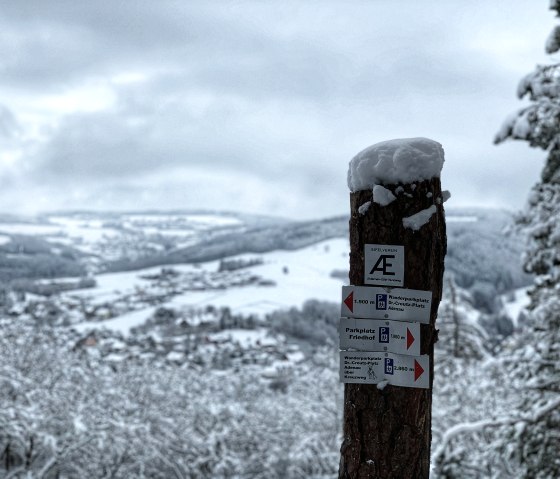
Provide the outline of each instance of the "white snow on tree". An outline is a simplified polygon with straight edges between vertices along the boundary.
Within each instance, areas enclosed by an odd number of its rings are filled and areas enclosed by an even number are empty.
[[[547,65],[538,65],[533,72],[522,78],[518,85],[517,94],[519,98],[527,97],[533,103],[507,118],[495,137],[495,143],[500,143],[508,139],[517,139],[528,141],[531,146],[538,147],[549,151],[549,157],[547,166],[543,172],[543,181],[547,182],[560,164],[559,158],[560,140],[560,62]],[[554,53],[560,50],[560,25],[555,27],[548,37],[545,47],[547,53]],[[556,0],[551,0],[550,9],[555,11],[560,18],[560,2]],[[556,181],[560,181],[557,176]]]
[[[552,31],[549,36],[546,42],[546,52],[550,54],[555,53],[560,49],[560,26],[556,26]],[[556,11],[558,16],[560,17],[560,0],[551,0],[550,5],[550,9]]]
[[[497,380],[508,382],[513,403],[508,407],[497,402],[493,417],[453,426],[443,433],[433,458],[438,473],[444,477],[481,477],[482,472],[493,477],[520,477],[543,478],[560,477],[560,225],[560,62],[540,67],[521,80],[518,87],[518,97],[527,97],[532,103],[506,119],[495,139],[496,143],[511,139],[523,140],[549,153],[539,182],[531,191],[526,209],[518,218],[518,225],[526,230],[529,242],[524,258],[524,270],[537,276],[531,295],[531,316],[528,327],[512,338],[497,359],[500,364]],[[556,27],[546,41],[546,52],[553,53],[560,50],[560,27]],[[560,0],[553,0],[549,6],[560,16]]]
[[[537,66],[535,71],[525,76],[518,84],[517,94],[519,98],[528,97],[532,104],[507,117],[502,126],[495,137],[495,143],[500,143],[508,139],[526,140],[532,146],[552,151],[559,149],[558,125],[560,121],[560,102],[559,98],[560,88],[560,64],[554,64],[543,66]]]
[[[549,65],[540,65],[531,73],[527,75],[520,81],[517,93],[520,98],[528,97],[532,104],[507,118],[495,138],[495,142],[499,143],[508,139],[517,139],[527,141],[531,146],[541,148],[547,151],[548,155],[541,177],[541,181],[533,187],[525,212],[520,215],[518,223],[528,232],[530,244],[525,257],[525,268],[527,272],[551,277],[553,283],[558,281],[560,264],[560,228],[558,220],[560,209],[560,63],[553,63]],[[546,47],[549,54],[560,50],[560,25],[555,27],[548,39]],[[560,18],[560,0],[551,0],[550,7]]]
[[[524,337],[515,338],[512,347],[513,352],[507,367],[509,372],[520,384],[521,410],[525,411],[526,420],[517,423],[517,428],[504,428],[504,439],[519,446],[516,452],[525,472],[525,477],[560,477],[560,329],[560,288],[557,282],[555,287],[541,289],[538,298],[539,303],[532,312],[534,326],[527,331]]]
[[[560,183],[539,183],[533,187],[529,199],[527,208],[518,218],[518,223],[528,232],[529,244],[524,259],[524,267],[527,272],[542,276],[540,280],[553,284],[557,283],[560,279]]]
[[[533,103],[507,118],[494,140],[499,143],[509,138],[527,141],[531,146],[542,148],[549,153],[541,175],[541,181],[533,187],[526,210],[520,215],[518,222],[527,232],[530,243],[525,258],[524,266],[526,271],[542,276],[547,274],[549,283],[558,282],[560,265],[560,228],[558,219],[560,212],[560,63],[553,63],[549,65],[540,65],[531,73],[527,75],[520,81],[517,93],[520,98],[528,97]],[[560,50],[560,25],[554,28],[547,41],[546,48],[549,54]],[[551,0],[550,7],[560,18],[560,0]]]
[[[489,335],[480,324],[478,320],[480,313],[473,307],[466,291],[458,288],[452,275],[446,278],[444,286],[444,298],[438,314],[438,323],[439,333],[436,348],[441,351],[441,361],[437,361],[440,365],[449,362],[456,362],[456,358],[461,358],[467,361],[486,359],[489,355],[488,345],[490,344]]]
[[[560,48],[560,26],[556,26],[551,33],[548,38],[546,42],[546,52],[550,54],[557,52]]]
[[[518,218],[517,224],[527,233],[529,243],[524,256],[524,270],[537,276],[531,294],[531,311],[527,326],[503,345],[501,353],[485,364],[485,377],[494,377],[496,389],[503,388],[502,398],[496,391],[488,391],[483,402],[493,406],[471,422],[452,424],[438,435],[438,444],[432,457],[437,477],[518,477],[545,478],[560,477],[560,213],[560,62],[538,67],[520,81],[517,94],[521,98],[529,98],[531,104],[508,117],[495,137],[496,144],[510,139],[527,141],[530,145],[547,151],[548,156],[539,182],[532,188],[526,209]],[[551,54],[560,50],[560,25],[552,31],[546,42],[546,51]],[[560,0],[552,0],[549,7],[560,17]],[[484,388],[480,387],[481,398],[485,396]]]

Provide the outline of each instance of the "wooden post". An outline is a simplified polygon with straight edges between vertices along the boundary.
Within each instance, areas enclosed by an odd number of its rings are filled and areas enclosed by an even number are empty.
[[[429,477],[430,463],[432,389],[433,379],[433,361],[434,343],[438,340],[435,325],[438,307],[441,299],[446,245],[445,223],[440,178],[434,177],[428,180],[407,184],[384,185],[397,198],[385,206],[375,203],[371,189],[351,193],[350,246],[350,284],[358,286],[364,285],[364,244],[403,245],[405,251],[404,288],[428,291],[432,292],[430,324],[421,324],[421,354],[430,354],[430,389],[420,389],[388,385],[382,389],[373,384],[345,384],[343,434],[339,472],[339,479],[363,479],[368,478],[385,479],[421,479]],[[416,230],[404,227],[402,220],[432,206],[436,205],[436,210],[427,223]],[[359,213],[359,207],[368,202],[372,203],[364,214]]]

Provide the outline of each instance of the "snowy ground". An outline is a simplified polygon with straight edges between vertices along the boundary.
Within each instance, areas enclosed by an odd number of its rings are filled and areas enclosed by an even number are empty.
[[[233,314],[253,314],[259,317],[276,310],[302,306],[310,298],[334,302],[340,301],[340,288],[344,281],[330,275],[334,270],[347,271],[349,245],[346,239],[332,239],[297,251],[279,251],[258,255],[264,263],[246,268],[251,273],[257,275],[270,282],[271,286],[252,285],[205,291],[190,291],[172,298],[161,306],[178,309],[189,307],[203,307],[210,305],[217,307],[229,307]],[[159,272],[162,268],[152,268],[144,270],[120,273],[104,274],[96,276],[97,284],[96,288],[65,293],[69,296],[87,298],[93,302],[114,300],[125,294],[131,294],[147,286],[148,281],[142,277]],[[119,317],[96,323],[86,322],[75,326],[80,331],[103,327],[126,333],[133,327],[140,325],[154,313],[156,307],[149,307],[127,313]],[[191,265],[177,265],[172,268],[179,272],[217,272],[219,262],[213,261],[195,266]],[[255,255],[240,255],[232,259],[255,259]]]
[[[211,304],[218,306],[227,306],[237,313],[262,315],[278,309],[301,306],[309,298],[337,302],[340,298],[340,287],[343,280],[330,277],[333,270],[348,270],[348,240],[337,239],[323,242],[310,247],[295,251],[278,251],[263,255],[264,264],[251,267],[253,272],[275,282],[276,286],[253,288],[234,288],[218,292],[207,292],[193,293],[175,298],[170,304],[175,307]],[[214,268],[216,263],[203,264],[204,268]],[[250,258],[252,255],[244,255],[240,257]]]
[[[101,322],[85,322],[74,325],[73,328],[80,332],[91,331],[91,330],[105,328],[127,335],[133,327],[143,324],[148,318],[152,316],[156,308],[152,307],[130,312],[109,320]]]
[[[509,295],[505,295],[503,299],[504,303],[504,310],[507,316],[511,318],[513,322],[515,327],[517,327],[520,314],[526,309],[530,302],[530,299],[527,293],[529,287],[523,287],[513,291],[513,295],[508,298]]]

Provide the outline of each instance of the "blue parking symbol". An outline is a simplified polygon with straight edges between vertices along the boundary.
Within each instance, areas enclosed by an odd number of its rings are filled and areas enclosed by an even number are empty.
[[[389,327],[380,327],[379,330],[379,342],[382,343],[389,343],[389,336],[390,332]]]
[[[393,361],[395,361],[391,358],[385,358],[385,374],[388,374],[393,375]]]
[[[386,310],[387,308],[387,294],[376,294],[376,309],[379,310]]]

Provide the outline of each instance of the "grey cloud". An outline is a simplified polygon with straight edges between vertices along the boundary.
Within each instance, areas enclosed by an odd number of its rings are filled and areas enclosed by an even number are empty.
[[[403,9],[388,1],[355,3],[325,2],[320,3],[136,1],[132,2],[30,1],[5,3],[0,21],[0,84],[32,96],[83,84],[93,77],[105,79],[122,72],[136,71],[147,74],[147,81],[122,85],[107,84],[116,91],[117,104],[104,112],[74,113],[52,123],[52,135],[30,150],[32,165],[28,179],[52,182],[57,192],[65,190],[60,185],[77,184],[87,188],[110,188],[114,198],[136,178],[180,168],[238,173],[297,195],[309,204],[311,196],[318,206],[329,204],[329,214],[342,196],[341,211],[346,211],[345,173],[348,160],[361,149],[377,141],[401,136],[430,136],[460,150],[464,162],[486,148],[488,157],[495,154],[490,144],[493,131],[508,111],[508,103],[496,94],[511,73],[492,63],[492,58],[470,53],[466,38],[477,24],[462,24],[461,11],[485,6],[481,0],[459,8],[458,4],[405,2]],[[13,132],[13,122],[0,111],[0,131]],[[125,194],[132,198],[144,186],[136,186]],[[515,106],[513,91],[505,94]],[[473,175],[482,185],[485,177]]]
[[[353,86],[368,87],[362,94],[368,94],[387,85],[386,79],[400,73],[382,64],[407,65],[424,65],[432,58],[415,57],[415,42],[421,37],[426,51],[440,52],[445,41],[452,44],[444,28],[426,33],[421,26],[409,26],[400,34],[409,45],[408,58],[390,59],[397,50],[392,44],[392,32],[379,23],[373,29],[368,21],[356,21],[356,11],[326,3],[327,21],[340,17],[345,21],[330,33],[327,25],[316,30],[318,20],[310,21],[316,9],[309,5],[293,10],[293,15],[286,15],[290,7],[259,8],[257,3],[233,4],[229,2],[211,4],[184,2],[113,2],[110,9],[102,2],[8,2],[4,14],[4,33],[1,68],[5,79],[18,80],[37,88],[46,88],[50,83],[67,82],[85,75],[107,75],[121,68],[177,67],[188,73],[187,78],[208,87],[258,96],[271,95],[321,99],[356,91]],[[291,26],[291,35],[283,35],[265,26],[276,21],[274,14],[283,11],[282,21]],[[414,75],[422,78],[422,69],[403,71],[399,83],[404,83]],[[365,18],[388,8],[372,6],[359,9]],[[356,85],[353,76],[365,78]]]
[[[81,33],[64,28],[60,30],[54,29],[48,32],[39,27],[27,28],[20,28],[3,22],[0,26],[0,67],[1,79],[0,83],[5,85],[16,84],[20,88],[36,87],[44,90],[49,88],[52,82],[66,82],[71,79],[73,75],[78,75],[88,68],[94,48]]]
[[[6,107],[0,104],[0,138],[5,139],[12,139],[18,135],[21,131],[21,127],[19,124],[12,111]]]
[[[151,110],[140,105],[137,110],[95,113],[75,114],[67,117],[58,128],[55,134],[37,154],[37,174],[53,178],[91,178],[132,177],[146,171],[163,169],[178,165],[201,166],[212,168],[259,170],[259,175],[271,177],[284,167],[270,156],[276,153],[268,149],[274,139],[253,130],[232,112],[219,108],[196,120],[182,105],[171,105],[167,108]],[[249,137],[253,137],[253,141],[245,141]]]
[[[93,178],[113,175],[122,176],[134,175],[139,165],[141,169],[157,166],[157,159],[150,155],[142,141],[146,132],[141,128],[131,128],[121,119],[103,113],[99,114],[74,115],[66,118],[59,127],[57,132],[44,149],[39,151],[38,167],[41,174],[50,177],[82,178],[86,180]]]
[[[21,28],[36,29],[40,31],[49,31],[53,29],[89,31],[118,44],[129,45],[136,45],[141,48],[152,44],[173,41],[185,38],[184,32],[190,24],[189,15],[192,10],[190,3],[161,0],[157,2],[146,0],[140,0],[133,2],[113,2],[109,5],[103,2],[92,2],[81,0],[54,0],[47,2],[40,0],[27,0],[23,2],[5,2],[2,9],[3,19]]]
[[[107,76],[122,68],[142,68],[156,64],[165,64],[165,60],[174,59],[178,50],[184,50],[197,34],[196,30],[208,20],[197,18],[195,12],[191,13],[187,3],[161,2],[112,2],[110,6],[104,2],[59,1],[9,2],[3,5],[3,15],[0,19],[0,70],[4,81],[19,82],[29,88],[45,89],[78,80],[86,76]],[[182,4],[186,8],[176,8]]]

